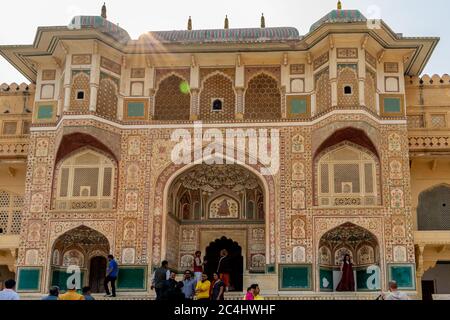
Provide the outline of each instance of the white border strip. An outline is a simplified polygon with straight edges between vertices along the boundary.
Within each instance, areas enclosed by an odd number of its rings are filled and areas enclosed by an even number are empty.
[[[376,122],[383,125],[407,125],[407,120],[381,120],[369,113],[363,110],[334,110],[324,115],[319,118],[309,122],[278,122],[256,123],[223,123],[203,124],[203,128],[231,128],[254,127],[304,127],[314,125],[332,116],[341,114],[364,115]],[[177,129],[190,128],[194,126],[194,123],[190,124],[168,124],[146,125],[122,125],[112,121],[104,119],[94,115],[64,115],[56,127],[37,127],[31,128],[31,132],[44,132],[57,130],[65,120],[93,120],[124,130],[151,129]]]

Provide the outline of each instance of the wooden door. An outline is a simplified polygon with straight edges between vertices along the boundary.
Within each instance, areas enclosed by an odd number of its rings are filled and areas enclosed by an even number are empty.
[[[104,293],[104,281],[106,276],[107,262],[106,257],[93,257],[90,262],[89,279],[89,286],[91,287],[92,293]]]

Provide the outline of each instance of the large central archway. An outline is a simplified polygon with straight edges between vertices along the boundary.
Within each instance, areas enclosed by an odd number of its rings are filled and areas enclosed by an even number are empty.
[[[242,246],[244,265],[244,274],[264,272],[267,264],[275,260],[275,245],[271,245],[276,239],[270,236],[269,230],[275,229],[274,206],[268,199],[267,194],[274,196],[272,176],[267,178],[259,174],[259,166],[251,167],[243,164],[235,165],[215,164],[217,165],[194,164],[183,167],[178,165],[178,171],[173,168],[171,177],[166,180],[165,184],[161,234],[161,240],[158,244],[158,229],[154,230],[154,242],[153,261],[156,265],[160,260],[167,259],[173,268],[179,270],[192,268],[195,251],[200,250],[204,254],[210,243],[223,237],[231,238]],[[158,222],[159,218],[157,214],[154,221]],[[154,199],[158,201],[158,191]]]

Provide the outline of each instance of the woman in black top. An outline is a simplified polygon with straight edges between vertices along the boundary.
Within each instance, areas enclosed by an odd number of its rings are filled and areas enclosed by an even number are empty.
[[[212,292],[212,300],[215,301],[220,301],[224,300],[225,284],[220,278],[218,273],[214,273],[213,275],[214,281]]]

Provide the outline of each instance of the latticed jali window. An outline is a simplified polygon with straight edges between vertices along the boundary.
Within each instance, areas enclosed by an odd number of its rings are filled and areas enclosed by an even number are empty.
[[[101,154],[91,151],[85,151],[68,159],[61,165],[59,176],[57,209],[65,210],[66,209],[110,209],[112,205],[114,170],[114,166],[111,160]]]
[[[190,120],[190,106],[191,96],[189,90],[183,90],[183,85],[187,85],[186,81],[176,75],[172,75],[160,82],[155,98],[155,107],[154,116],[155,120]]]
[[[318,184],[319,206],[378,206],[377,163],[376,157],[369,153],[349,145],[344,145],[327,153],[319,160],[318,167]]]
[[[281,94],[276,80],[265,74],[261,74],[249,81],[245,96],[245,119],[271,120],[279,119],[281,116]]]
[[[16,195],[5,191],[0,191],[0,234],[16,235],[20,234],[22,218],[22,211],[24,200],[23,196]]]

